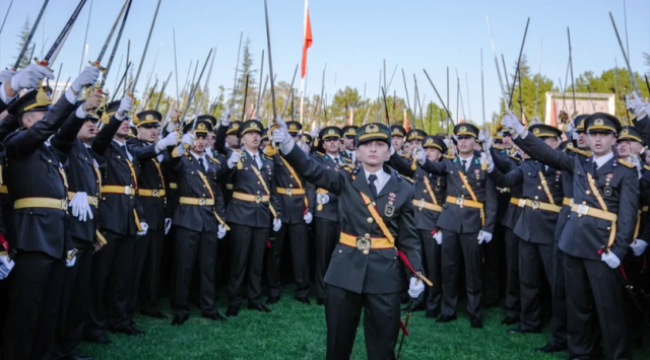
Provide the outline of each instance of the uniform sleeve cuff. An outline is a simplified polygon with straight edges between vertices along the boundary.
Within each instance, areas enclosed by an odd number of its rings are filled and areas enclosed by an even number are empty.
[[[67,101],[71,104],[75,104],[77,100],[78,96],[79,95],[75,95],[71,88],[68,88],[65,93],[65,97]]]
[[[114,116],[117,120],[121,121],[125,119],[127,115],[128,114],[125,114],[121,116],[119,115],[119,111],[115,113]]]
[[[14,97],[8,98],[6,94],[5,89],[4,83],[2,84],[0,84],[0,99],[3,103],[8,104],[14,100],[17,96],[17,95],[12,96]]]
[[[292,138],[289,142],[281,144],[279,146],[282,153],[285,155],[291,152],[295,144],[294,140]]]
[[[82,106],[79,106],[75,112],[75,115],[77,118],[84,119],[88,117],[88,112],[84,111]]]

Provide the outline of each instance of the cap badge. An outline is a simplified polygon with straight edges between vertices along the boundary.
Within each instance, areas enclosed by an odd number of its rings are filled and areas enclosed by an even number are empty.
[[[375,133],[379,132],[379,127],[375,124],[371,124],[366,127],[366,133]]]

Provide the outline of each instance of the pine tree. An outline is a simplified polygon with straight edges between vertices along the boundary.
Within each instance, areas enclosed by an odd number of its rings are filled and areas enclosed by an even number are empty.
[[[247,110],[254,101],[254,97],[256,86],[255,74],[258,70],[253,69],[253,59],[250,50],[250,40],[248,36],[244,44],[242,59],[239,71],[239,76],[236,97],[237,98],[236,105],[237,110],[235,110],[235,119],[240,119],[243,113],[243,109],[242,108],[244,101],[246,89],[246,80],[248,75],[248,94],[246,98],[246,103]]]
[[[23,26],[23,27],[18,36],[19,40],[17,43],[18,47],[18,51],[16,57],[14,57],[14,63],[10,64],[10,66],[14,66],[18,55],[23,48],[31,31],[31,27],[29,17],[27,17]],[[29,57],[30,53],[30,49],[27,49],[24,54],[19,65],[19,68],[23,68],[29,65],[30,61]]]

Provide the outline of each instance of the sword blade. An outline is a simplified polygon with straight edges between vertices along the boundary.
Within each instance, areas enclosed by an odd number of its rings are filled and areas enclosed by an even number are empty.
[[[69,34],[81,11],[87,0],[81,0],[75,9],[73,13],[57,38],[46,55],[41,61],[41,65],[47,66],[48,64],[52,63],[58,54]]]
[[[40,22],[46,8],[50,0],[44,0],[43,4],[28,36],[26,39],[24,44],[16,60],[16,62],[13,68],[15,70],[17,70],[25,54],[29,47],[31,41]]]
[[[138,81],[147,52],[152,33],[155,25],[158,13],[160,6],[162,0],[158,0],[157,6],[154,15],[148,36],[146,41],[144,50],[135,78],[131,87],[131,92],[135,91]]]

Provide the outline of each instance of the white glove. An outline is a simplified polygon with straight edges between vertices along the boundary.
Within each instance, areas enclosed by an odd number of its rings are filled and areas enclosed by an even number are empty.
[[[321,130],[319,126],[316,126],[311,132],[310,134],[313,139],[315,139],[317,138],[320,131]],[[3,73],[0,73],[0,77],[2,74]]]
[[[282,223],[280,219],[278,218],[277,218],[273,220],[273,231],[276,232],[280,230],[282,226]]]
[[[93,218],[93,212],[88,202],[87,193],[83,192],[77,192],[74,197],[70,200],[69,204],[71,208],[72,216],[77,218],[80,222],[86,222],[88,218],[92,220]]]
[[[189,133],[182,135],[180,146],[183,147],[184,147],[185,144],[187,144],[188,148],[192,148],[194,144],[195,135],[190,133]]]
[[[424,165],[424,164],[426,161],[427,160],[425,152],[421,149],[416,149],[413,151],[415,151],[413,155],[414,156],[416,157],[417,161],[420,165]]]
[[[479,243],[479,244],[488,243],[492,240],[492,234],[488,232],[481,230],[481,232],[480,230],[477,238]]]
[[[524,126],[520,123],[516,116],[509,110],[505,116],[504,114],[504,116],[501,123],[503,127],[514,130],[516,134],[520,134],[525,130]]]
[[[142,229],[142,231],[138,231],[137,234],[139,236],[143,236],[147,234],[148,228],[148,224],[144,222],[141,222],[140,225]]]
[[[55,79],[54,75],[49,70],[44,67],[40,65],[34,64],[30,64],[15,75],[11,79],[11,87],[14,91],[18,92],[23,89],[36,88],[38,85],[39,80],[46,78],[53,80]]]
[[[621,262],[619,258],[612,252],[610,251],[606,251],[601,254],[601,260],[607,264],[610,268],[614,269],[620,266]]]
[[[313,216],[311,212],[307,212],[303,217],[304,220],[306,224],[311,224],[312,220],[313,220]]]
[[[242,155],[240,151],[233,151],[227,161],[227,165],[229,169],[231,169],[235,167],[236,165],[240,160]]]
[[[494,170],[495,166],[493,158],[490,153],[489,155],[488,153],[487,160],[487,169],[488,173],[492,173]],[[483,153],[482,156],[486,154],[484,153]]]
[[[274,129],[272,134],[274,142],[279,143],[282,145],[287,145],[291,142],[292,138],[289,133],[286,124],[281,117],[276,120],[277,128]]]
[[[440,245],[442,244],[443,236],[441,231],[439,229],[438,232],[437,230],[433,236],[433,237],[439,246]]]
[[[132,97],[130,96],[126,96],[121,99],[119,108],[118,109],[117,114],[119,114],[119,116],[124,117],[124,116],[132,111],[134,106],[134,101]]]
[[[165,235],[167,235],[171,229],[172,225],[172,219],[170,218],[165,218],[165,222],[164,227],[165,227],[164,232]]]
[[[636,239],[630,244],[630,248],[633,250],[634,256],[638,257],[642,255],[648,246],[647,242],[641,239]]]
[[[635,116],[637,116],[643,112],[644,111],[645,111],[647,105],[645,101],[634,91],[631,94],[626,96],[626,107],[634,112]]]
[[[330,199],[329,195],[328,194],[324,194],[318,193],[317,196],[317,203],[323,205],[329,203]]]
[[[226,110],[221,120],[221,126],[229,126],[230,122],[231,115],[230,112],[230,107],[226,107]]]
[[[17,74],[17,71],[15,71],[12,69],[7,69],[5,70],[0,72],[0,83],[4,83],[10,79]]]
[[[178,140],[179,134],[179,133],[174,131],[170,133],[156,144],[156,152],[158,153],[162,151],[166,148],[170,146],[175,146]]]
[[[223,225],[219,224],[218,227],[218,234],[217,232],[218,239],[222,239],[226,236],[227,230]]]
[[[415,277],[411,277],[409,284],[409,286],[408,293],[411,298],[417,298],[425,289],[423,282]]]
[[[97,81],[101,73],[99,67],[90,65],[83,69],[79,75],[73,82],[71,86],[75,93],[79,93],[82,88],[86,86],[94,85]]]
[[[8,255],[4,254],[6,255],[0,255],[0,280],[5,279],[9,274],[13,268],[15,264],[13,260],[9,260],[9,259]]]
[[[68,257],[66,257],[66,267],[72,267],[75,265],[76,261],[76,250],[74,249],[68,251]]]

